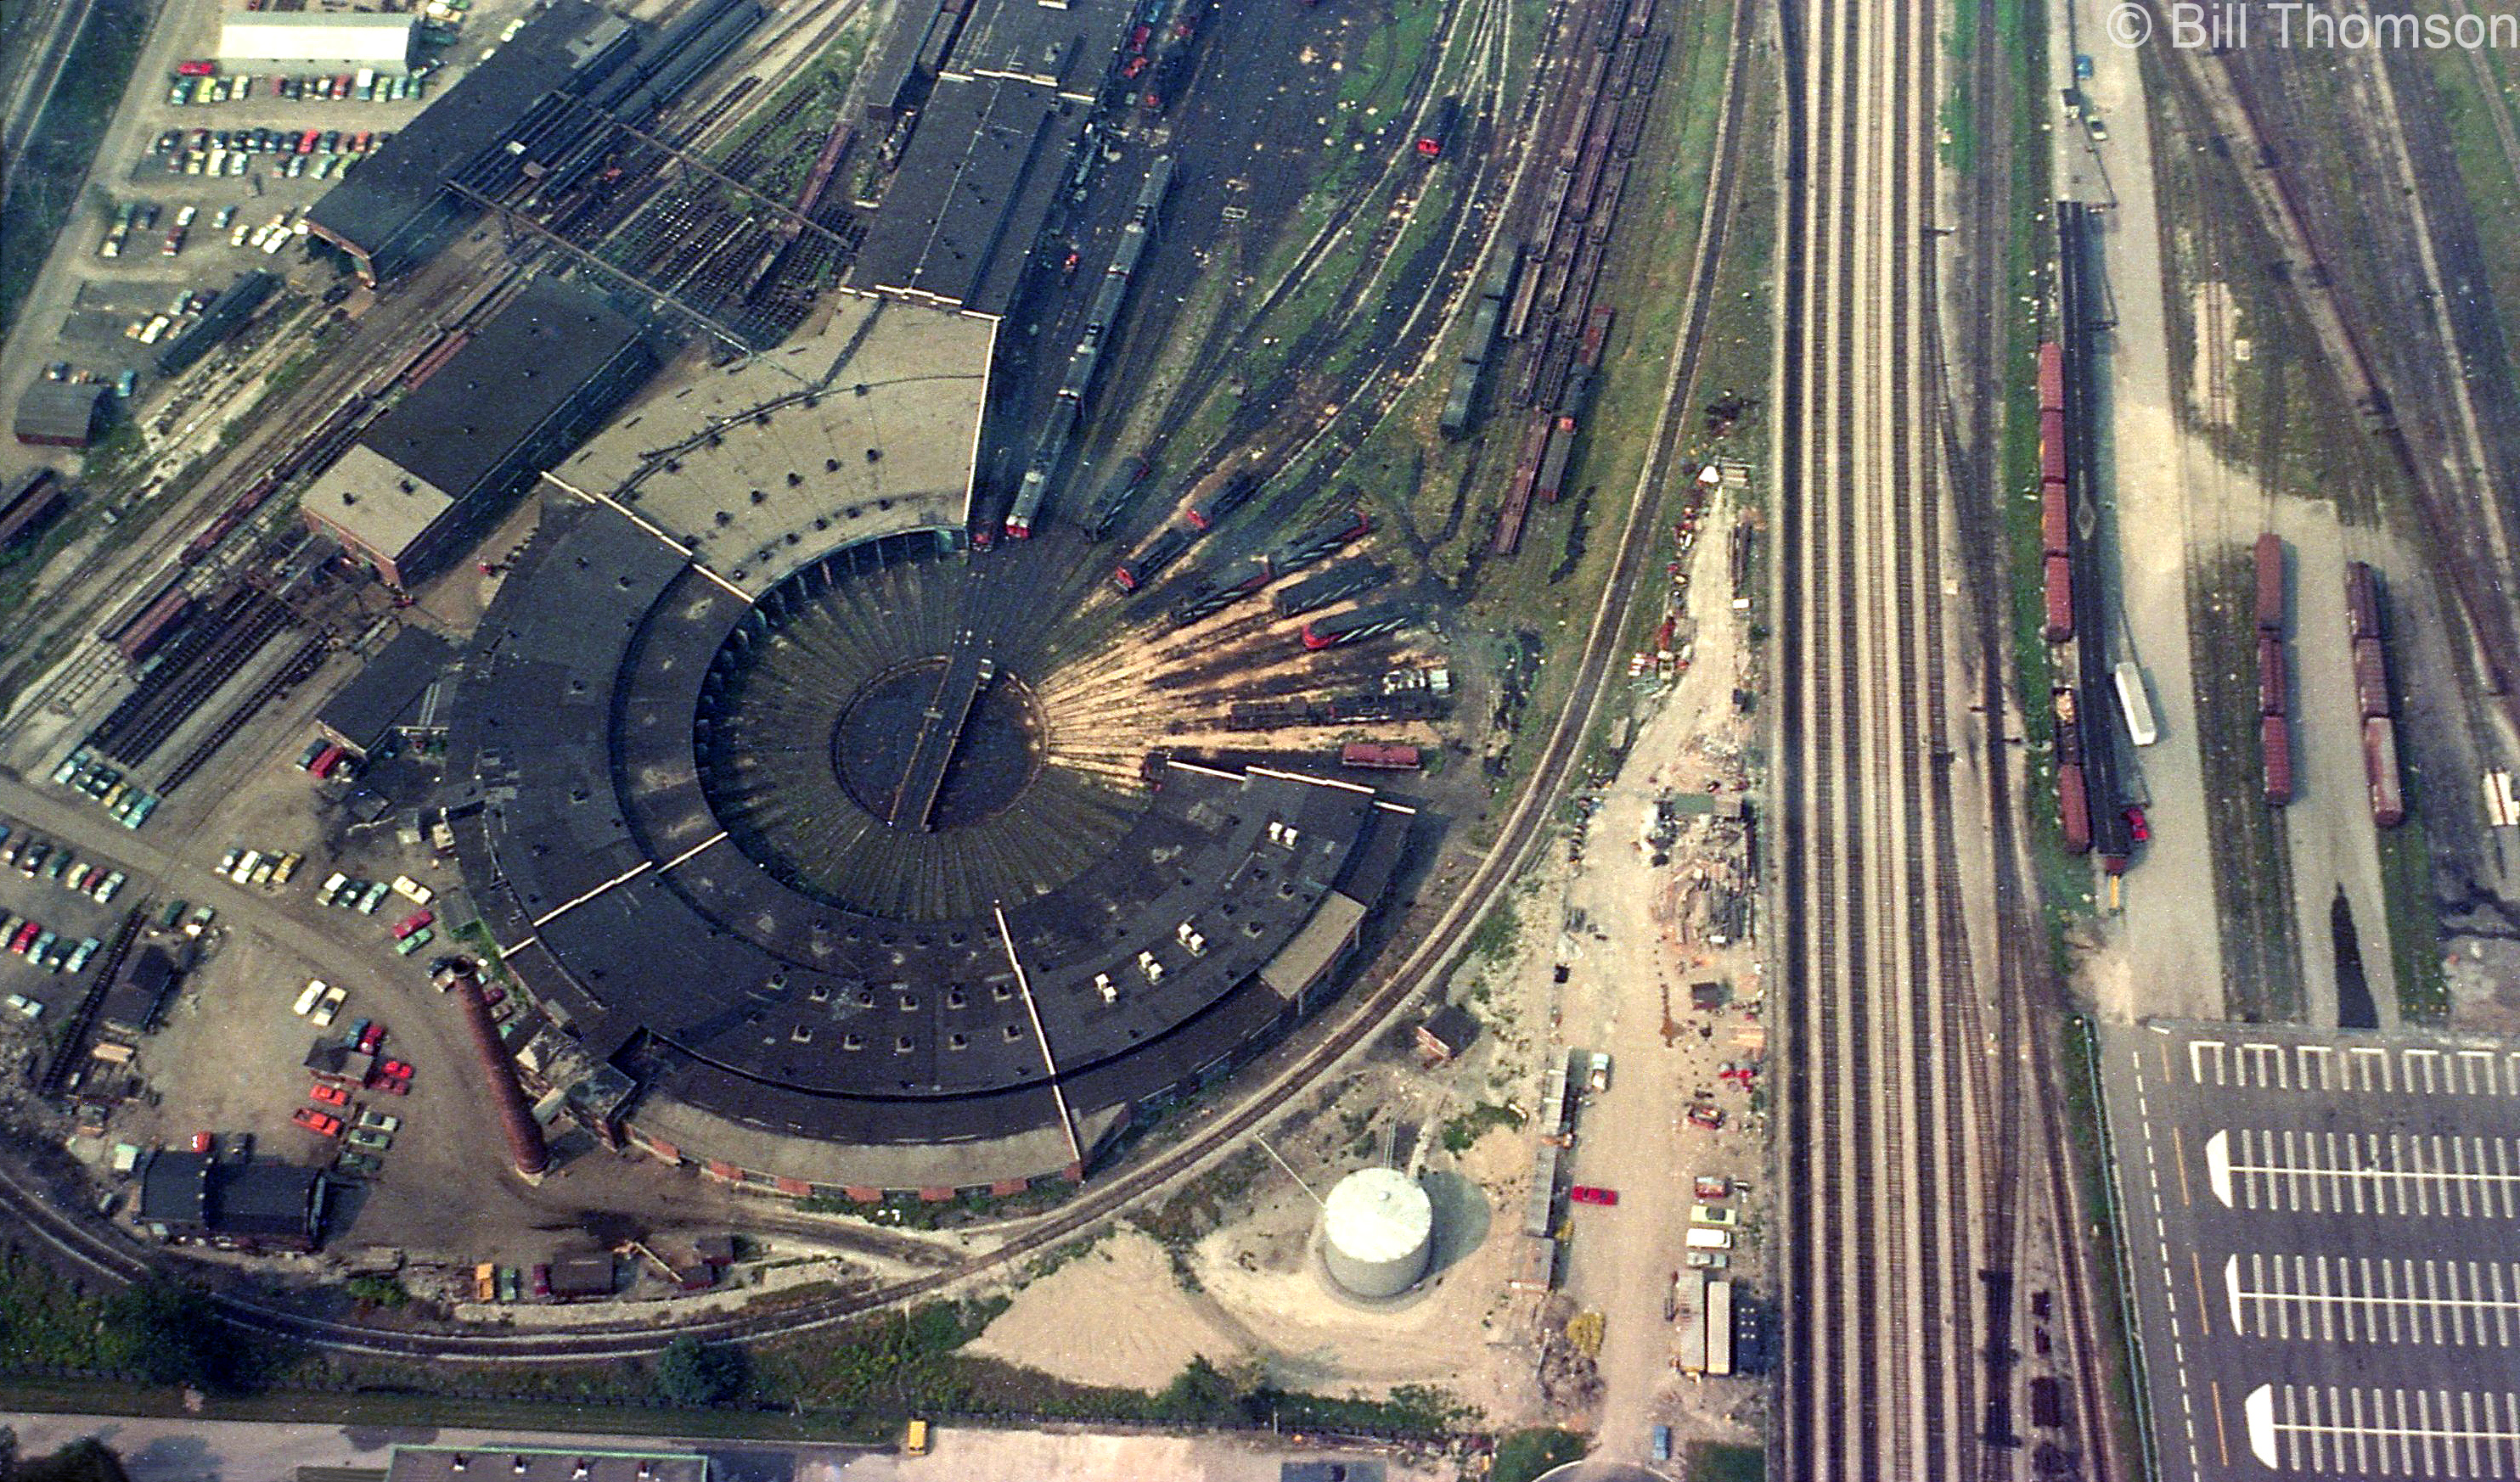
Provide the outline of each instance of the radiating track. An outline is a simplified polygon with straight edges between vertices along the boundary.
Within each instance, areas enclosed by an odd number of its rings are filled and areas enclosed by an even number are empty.
[[[1939,22],[1934,0],[1801,0],[1784,8],[1787,141],[1779,385],[1778,641],[1782,983],[1788,1015],[1782,1036],[1787,1266],[1782,1473],[1799,1481],[1958,1477],[1974,1459],[1982,1101],[1974,1085],[1973,978],[1953,867],[1954,823],[1939,783],[1952,752],[1945,701],[1942,543],[1946,534],[1940,391],[1929,367]]]

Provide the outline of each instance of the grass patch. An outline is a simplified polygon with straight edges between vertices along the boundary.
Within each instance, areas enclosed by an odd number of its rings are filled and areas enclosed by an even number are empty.
[[[1687,1450],[1688,1482],[1765,1482],[1765,1453],[1759,1447],[1712,1442],[1694,1442]]]
[[[67,61],[58,86],[31,132],[13,186],[0,212],[8,224],[9,249],[0,255],[0,337],[14,326],[56,239],[77,213],[82,189],[98,146],[125,91],[153,19],[153,8],[142,0],[96,0]]]
[[[1447,1150],[1459,1154],[1466,1151],[1489,1130],[1499,1127],[1519,1129],[1526,1120],[1524,1113],[1509,1106],[1481,1101],[1465,1113],[1448,1120],[1443,1128],[1442,1142]]]
[[[2408,821],[2396,829],[2378,831],[2378,861],[2400,1014],[2408,1025],[2438,1025],[2448,1021],[2451,1006],[2441,944],[2441,930],[2425,832],[2411,795],[2407,799]],[[2403,784],[2410,795],[2422,783],[2411,776]]]
[[[1544,1428],[1516,1431],[1501,1439],[1496,1447],[1491,1482],[1528,1482],[1553,1468],[1581,1459],[1588,1450],[1584,1436],[1569,1431]]]

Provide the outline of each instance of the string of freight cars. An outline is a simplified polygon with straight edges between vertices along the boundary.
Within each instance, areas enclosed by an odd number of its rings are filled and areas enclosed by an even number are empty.
[[[1514,554],[1533,501],[1554,503],[1560,493],[1612,321],[1611,308],[1594,303],[1610,237],[1669,44],[1669,36],[1650,34],[1655,0],[1615,1],[1593,18],[1592,44],[1580,85],[1564,90],[1556,166],[1547,175],[1528,240],[1504,249],[1485,281],[1462,358],[1456,366],[1440,427],[1450,437],[1469,434],[1483,381],[1517,352],[1521,366],[1510,399],[1529,416],[1491,541],[1495,555]]]

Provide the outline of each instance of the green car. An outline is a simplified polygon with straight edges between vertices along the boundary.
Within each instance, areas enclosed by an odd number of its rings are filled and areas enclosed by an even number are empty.
[[[349,1151],[342,1154],[337,1164],[338,1171],[355,1177],[374,1178],[382,1172],[382,1161],[366,1153],[357,1151]]]
[[[389,1148],[391,1141],[390,1136],[374,1129],[362,1127],[352,1130],[348,1135],[348,1142],[356,1147],[376,1152],[382,1152]]]

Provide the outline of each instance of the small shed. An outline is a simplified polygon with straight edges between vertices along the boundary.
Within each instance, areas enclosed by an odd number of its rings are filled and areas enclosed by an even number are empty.
[[[1457,1057],[1476,1039],[1480,1026],[1474,1015],[1458,1004],[1448,1004],[1417,1027],[1417,1042],[1421,1054],[1433,1060],[1446,1061]]]
[[[19,402],[14,427],[16,439],[22,444],[82,449],[90,445],[105,423],[107,388],[102,384],[38,380],[29,386]]]
[[[613,1256],[608,1251],[563,1257],[552,1262],[550,1274],[551,1291],[556,1298],[567,1299],[609,1296],[615,1288]]]
[[[392,734],[416,720],[425,695],[453,658],[453,649],[443,640],[416,628],[406,628],[391,640],[318,712],[317,723],[322,734],[365,762]]]

